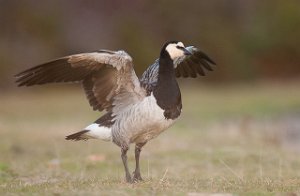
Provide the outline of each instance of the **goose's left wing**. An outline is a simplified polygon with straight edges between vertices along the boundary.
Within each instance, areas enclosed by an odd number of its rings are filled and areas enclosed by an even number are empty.
[[[130,105],[140,101],[145,95],[144,89],[140,87],[140,83],[133,68],[132,58],[124,51],[116,51],[100,50],[96,52],[76,54],[60,58],[56,60],[33,67],[22,72],[16,75],[17,79],[16,81],[19,86],[29,86],[49,83],[62,82],[81,82],[82,84],[90,104],[94,110],[113,112],[114,115]]]

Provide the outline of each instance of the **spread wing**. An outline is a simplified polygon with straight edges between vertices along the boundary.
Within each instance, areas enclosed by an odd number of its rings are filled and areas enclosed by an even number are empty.
[[[175,73],[176,73],[176,77],[185,77],[183,78],[189,77],[196,78],[198,75],[205,76],[205,71],[203,70],[213,71],[211,64],[216,65],[216,63],[212,60],[203,52],[199,49],[193,46],[186,47],[186,49],[192,53],[192,55],[180,57],[175,60],[174,63],[176,68]]]
[[[205,70],[212,71],[213,71],[211,64],[215,65],[215,62],[209,58],[206,54],[199,49],[193,46],[188,46],[190,47],[186,47],[186,48],[192,55],[180,57],[174,60],[175,71],[176,77],[185,77],[183,78],[190,77],[195,78],[199,75],[204,76],[205,74]],[[140,80],[143,87],[149,91],[156,84],[158,77],[159,63],[158,58],[143,74]]]
[[[100,51],[89,53],[84,53],[67,56],[47,63],[30,68],[16,75],[18,86],[28,86],[59,82],[82,82],[86,94],[90,104],[94,110],[102,111],[103,110],[111,111],[115,114],[129,105],[137,102],[142,99],[145,95],[144,89],[140,87],[140,83],[133,68],[132,58],[125,51],[116,51],[100,50]]]

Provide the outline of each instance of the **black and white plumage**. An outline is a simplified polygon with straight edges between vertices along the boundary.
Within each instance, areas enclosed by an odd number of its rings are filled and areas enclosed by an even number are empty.
[[[133,66],[132,58],[124,51],[118,51],[100,50],[96,52],[71,55],[28,69],[16,75],[18,86],[27,86],[57,82],[81,82],[90,104],[94,110],[103,111],[104,109],[107,113],[81,131],[73,134],[66,137],[67,140],[86,140],[92,138],[112,141],[121,148],[122,155],[121,155],[125,170],[127,183],[142,180],[140,173],[139,163],[139,159],[141,148],[150,140],[154,138],[173,124],[177,120],[180,115],[182,107],[181,96],[180,90],[175,77],[196,77],[199,75],[205,75],[204,69],[211,71],[211,64],[215,64],[209,57],[194,46],[184,47],[183,42],[169,41],[162,47],[159,59],[149,66],[140,79],[136,76]],[[127,152],[131,143],[135,143],[135,149],[136,167],[132,179],[127,165]]]

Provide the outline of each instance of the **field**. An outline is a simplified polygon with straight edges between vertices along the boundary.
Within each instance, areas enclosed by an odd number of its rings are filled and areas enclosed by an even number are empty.
[[[113,144],[101,141],[91,140],[87,142],[72,142],[64,140],[64,136],[80,130],[100,116],[97,112],[92,112],[81,90],[77,88],[70,88],[60,87],[49,85],[47,91],[41,88],[23,88],[10,92],[4,92],[0,96],[0,195],[205,195],[205,193],[222,193],[244,195],[273,195],[277,193],[291,194],[296,193],[300,194],[300,82],[286,83],[255,83],[251,85],[216,86],[200,86],[188,84],[181,84],[184,105],[183,114],[177,123],[157,138],[146,145],[142,152],[141,163],[144,182],[135,184],[128,184],[124,182],[123,166],[120,157],[120,149]],[[133,145],[129,154],[130,170],[134,168]]]

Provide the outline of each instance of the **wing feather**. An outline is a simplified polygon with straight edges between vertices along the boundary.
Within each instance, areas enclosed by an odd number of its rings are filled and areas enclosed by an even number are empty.
[[[191,56],[189,60],[191,61],[190,64],[190,66],[192,66],[196,73],[197,74],[203,76],[205,75],[205,73],[202,68],[203,67],[196,65],[199,63],[197,57],[193,56]]]
[[[121,109],[123,109],[130,104],[133,104],[145,96],[145,93],[141,87],[133,68],[132,58],[125,51],[116,51],[100,50],[100,51],[89,53],[84,53],[67,56],[28,69],[16,75],[18,86],[28,86],[59,82],[82,82],[82,84],[88,100],[93,109],[101,111],[103,110],[112,111],[114,107],[121,104],[123,102],[128,104]],[[114,116],[121,110],[114,109]]]
[[[186,64],[188,64],[187,68],[188,66],[189,68],[189,74],[190,72],[189,76],[193,78],[196,78],[197,76],[197,70],[196,63],[195,65],[191,59],[187,59],[186,62]]]
[[[178,72],[177,77],[198,77],[194,75],[197,73],[202,76],[206,75],[203,69],[204,68],[209,71],[213,71],[213,70],[210,64],[216,65],[215,64],[215,62],[199,49],[193,46],[186,47],[186,49],[190,51],[192,55],[180,57],[178,59],[174,60],[174,62],[176,69],[185,70],[185,72],[181,71]]]
[[[180,57],[174,60],[175,73],[176,77],[183,77],[185,78],[190,77],[194,78],[198,76],[198,75],[205,76],[205,72],[204,69],[209,71],[213,70],[211,66],[211,64],[215,65],[215,62],[199,49],[193,46],[186,47],[186,49],[193,54],[192,55]],[[147,89],[151,89],[152,85],[156,83],[158,79],[158,76],[159,64],[157,59],[153,64],[148,67],[148,68],[143,74],[140,80],[143,86]]]

